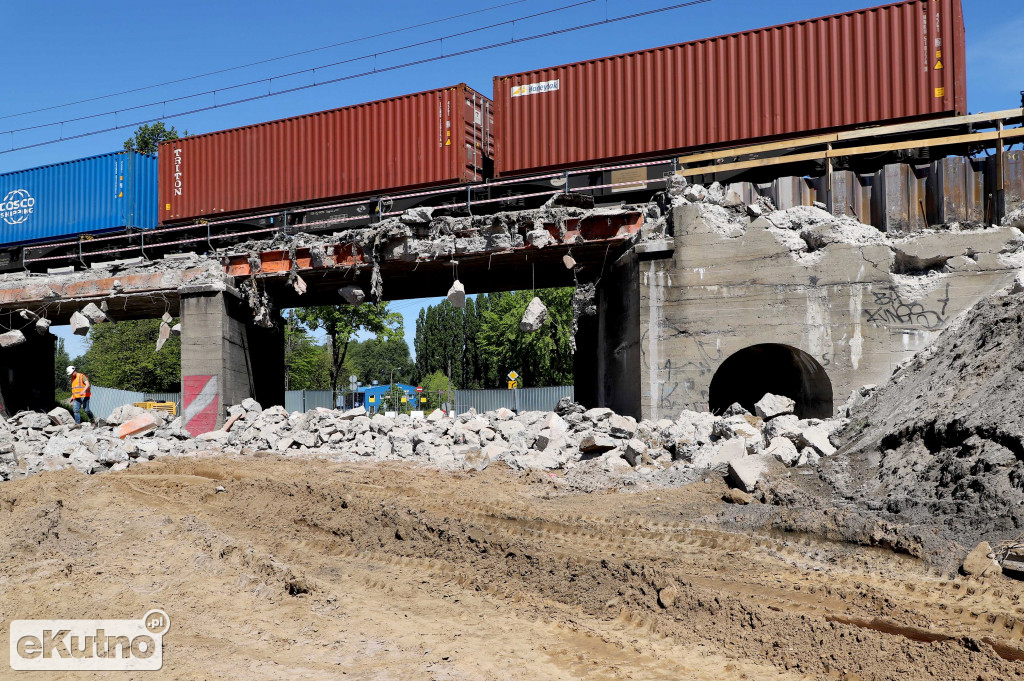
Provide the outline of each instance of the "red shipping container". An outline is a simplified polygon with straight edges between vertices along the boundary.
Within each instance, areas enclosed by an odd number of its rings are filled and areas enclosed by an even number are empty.
[[[497,125],[496,170],[502,177],[617,160],[649,158],[681,150],[767,138],[779,138],[877,123],[966,113],[966,74],[965,31],[960,0],[909,0],[884,6],[496,78],[494,82],[495,118]]]
[[[493,154],[493,114],[491,101],[465,85],[461,85],[175,140],[159,145],[159,201],[161,222],[168,223],[229,214],[250,214],[280,207],[321,203],[332,200],[484,180],[484,167]]]

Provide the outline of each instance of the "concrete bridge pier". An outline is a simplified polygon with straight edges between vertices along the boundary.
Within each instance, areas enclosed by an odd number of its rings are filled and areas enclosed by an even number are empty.
[[[182,328],[182,412],[185,427],[193,436],[213,430],[224,425],[228,407],[253,397],[264,407],[284,404],[284,332],[280,317],[272,330],[259,327],[252,323],[252,314],[233,288],[214,287],[180,291],[180,309]]]
[[[50,411],[55,405],[54,395],[55,387],[55,337],[50,334],[41,336],[30,329],[25,331],[26,342],[16,346],[0,349],[0,399],[3,413],[11,415],[23,410]]]

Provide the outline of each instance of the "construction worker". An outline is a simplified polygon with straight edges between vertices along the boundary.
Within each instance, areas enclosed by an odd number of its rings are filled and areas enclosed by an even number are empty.
[[[88,377],[83,373],[79,372],[75,366],[67,366],[66,371],[71,381],[72,402],[74,418],[76,423],[81,423],[81,410],[85,412],[91,422],[97,421],[90,409],[89,405],[91,394],[91,383]]]

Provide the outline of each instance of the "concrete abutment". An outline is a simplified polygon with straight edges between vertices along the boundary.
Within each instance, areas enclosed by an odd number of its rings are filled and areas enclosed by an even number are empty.
[[[811,207],[754,219],[710,204],[690,204],[673,209],[674,236],[660,248],[642,242],[605,272],[598,286],[598,318],[586,322],[577,338],[577,394],[586,406],[609,406],[623,413],[654,420],[677,417],[682,410],[720,410],[737,401],[750,409],[765,391],[794,397],[803,417],[831,416],[861,386],[885,383],[899,365],[931,344],[948,326],[980,300],[1011,285],[1020,267],[1021,231],[1013,227],[935,231],[891,235]]]

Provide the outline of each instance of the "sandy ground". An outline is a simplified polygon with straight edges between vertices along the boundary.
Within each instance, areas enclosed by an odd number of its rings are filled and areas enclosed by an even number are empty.
[[[719,479],[670,490],[566,494],[556,474],[518,474],[496,465],[481,473],[455,474],[404,465],[349,465],[269,457],[158,460],[121,473],[86,477],[69,470],[0,484],[0,640],[8,641],[10,619],[135,618],[156,606],[170,615],[162,672],[107,673],[14,672],[0,659],[2,679],[532,679],[1010,679],[1024,676],[1024,612],[1022,584],[1000,576],[980,581],[953,578],[906,556],[803,536],[738,531],[736,508],[723,505],[725,486]]]

